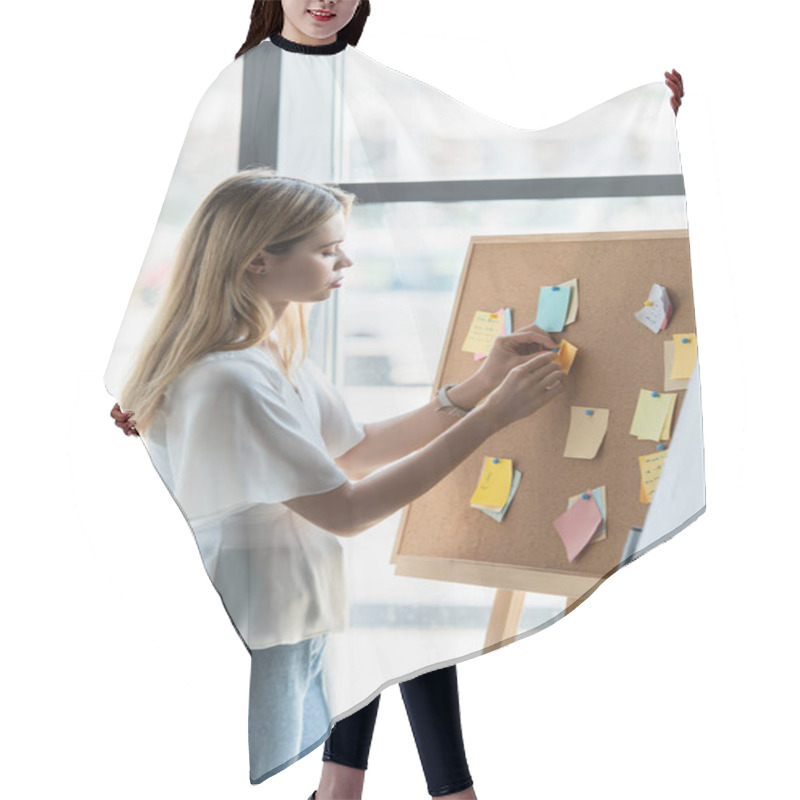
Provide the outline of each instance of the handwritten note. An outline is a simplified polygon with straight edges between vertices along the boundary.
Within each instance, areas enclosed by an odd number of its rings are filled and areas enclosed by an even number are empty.
[[[607,431],[610,413],[608,409],[571,406],[570,424],[563,457],[571,458],[588,459],[595,458]]]
[[[603,517],[593,494],[588,490],[581,498],[557,518],[553,523],[561,538],[566,550],[568,561],[572,562],[581,553],[597,531],[603,521]]]
[[[658,284],[653,284],[648,297],[641,309],[634,313],[634,317],[654,333],[658,333],[666,328],[672,314],[672,305],[666,288]]]
[[[499,333],[491,337],[491,342],[493,345],[496,335],[505,335],[511,332],[510,309],[499,308],[494,314],[498,315],[501,319],[502,324]],[[474,352],[474,360],[477,361],[486,358],[491,347],[490,344],[486,352]]]
[[[466,338],[462,346],[462,351],[485,354],[490,351],[496,337],[502,334],[505,322],[505,317],[503,313],[476,311]]]
[[[512,470],[512,460],[486,456],[483,460],[482,472],[477,485],[470,500],[470,504],[475,507],[498,512],[502,510],[509,498],[512,486],[513,475]]]
[[[670,377],[678,380],[691,378],[693,372],[697,361],[697,346],[696,335],[692,333],[686,334],[677,334],[673,335],[674,350],[674,360]]]
[[[659,482],[668,451],[665,450],[651,454],[645,455],[638,457],[641,476],[640,497],[641,502],[646,503],[650,503],[654,495]]]
[[[571,289],[558,286],[546,286],[540,288],[539,299],[535,324],[545,332],[562,332],[565,325],[570,305]]]
[[[474,507],[491,517],[498,522],[502,522],[515,495],[522,477],[522,473],[518,470],[514,468],[511,489],[508,498],[500,511],[496,511],[483,507]]]

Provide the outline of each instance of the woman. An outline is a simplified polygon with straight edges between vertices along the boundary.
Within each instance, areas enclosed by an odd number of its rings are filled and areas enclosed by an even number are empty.
[[[553,361],[553,339],[532,326],[499,339],[473,376],[450,390],[449,401],[470,412],[460,418],[438,414],[438,399],[411,414],[360,428],[352,421],[340,396],[305,356],[305,304],[325,301],[340,285],[351,262],[342,249],[351,194],[255,168],[223,181],[204,201],[185,232],[168,289],[121,399],[134,413],[155,465],[192,527],[207,570],[252,658],[250,720],[251,781],[259,782],[316,746],[328,732],[329,719],[322,681],[322,659],[327,633],[343,629],[345,616],[340,538],[359,534],[429,490],[496,431],[532,413],[563,391],[564,374]],[[432,796],[475,797],[464,764],[438,764],[441,781]]]

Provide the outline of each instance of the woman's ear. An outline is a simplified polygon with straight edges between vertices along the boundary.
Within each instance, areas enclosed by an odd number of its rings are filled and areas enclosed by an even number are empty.
[[[262,251],[253,258],[246,268],[249,272],[260,275],[266,275],[267,271],[267,263],[266,254]]]

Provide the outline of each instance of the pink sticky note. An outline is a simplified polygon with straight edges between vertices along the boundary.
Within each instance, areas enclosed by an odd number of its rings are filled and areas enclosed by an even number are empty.
[[[603,520],[603,516],[591,491],[587,491],[588,499],[580,498],[553,522],[566,548],[568,560],[572,562],[583,550],[597,531]]]

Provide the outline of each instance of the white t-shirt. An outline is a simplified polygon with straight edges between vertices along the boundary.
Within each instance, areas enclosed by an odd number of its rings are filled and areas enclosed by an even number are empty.
[[[332,461],[364,439],[364,427],[353,421],[340,394],[316,365],[308,359],[293,374],[299,393],[263,349],[253,347],[243,350],[211,353],[190,366],[171,385],[144,439],[155,466],[186,517],[196,537],[205,567],[238,631],[250,650],[291,643],[344,628],[347,614],[342,547],[338,537],[312,524],[283,504],[287,499],[329,491],[343,484],[348,476]]]

